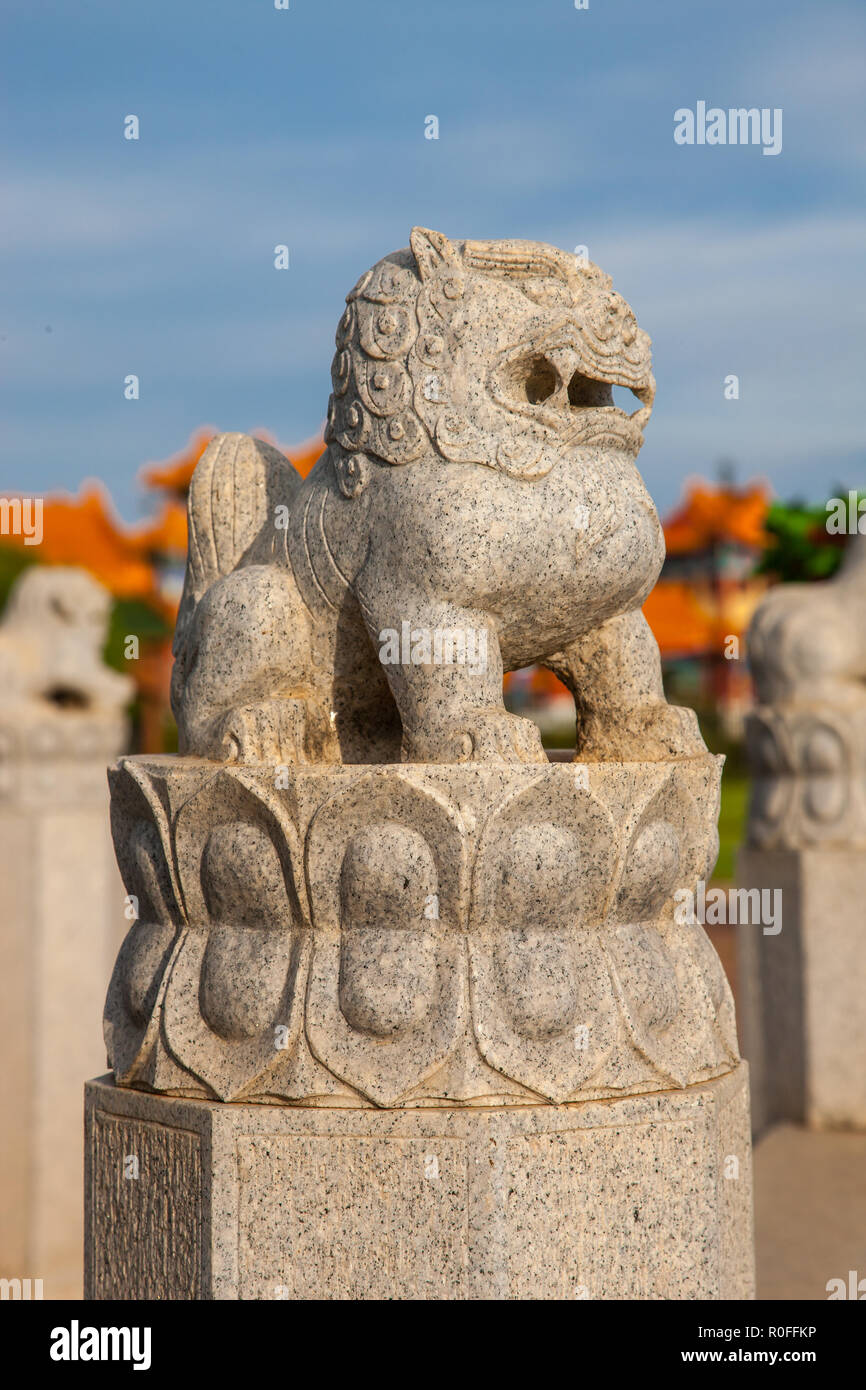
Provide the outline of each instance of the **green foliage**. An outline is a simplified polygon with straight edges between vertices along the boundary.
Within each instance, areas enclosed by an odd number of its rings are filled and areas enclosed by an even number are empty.
[[[33,553],[33,548],[26,549],[22,547],[4,545],[0,545],[0,613],[5,606],[10,591],[21,572],[30,565],[36,562],[37,558]]]
[[[698,714],[702,736],[711,752],[724,755],[726,760],[722,772],[719,824],[719,856],[713,876],[716,880],[734,880],[736,876],[736,855],[744,841],[746,826],[750,786],[747,761],[743,742],[726,735],[717,711],[709,708],[700,708]]]
[[[137,635],[142,648],[148,640],[163,638],[171,634],[171,628],[164,618],[148,605],[140,600],[119,599],[113,604],[104,656],[107,663],[114,668],[129,673],[129,664],[124,655],[125,639],[131,635]]]
[[[782,582],[808,581],[826,579],[833,575],[841,564],[846,537],[833,535],[827,532],[828,508],[824,505],[812,505],[796,500],[786,504],[771,503],[765,522],[765,529],[773,535],[773,541],[765,552],[757,569],[758,573],[771,574]],[[839,496],[847,497],[847,492],[839,492]]]
[[[744,842],[749,798],[749,778],[734,767],[726,765],[722,775],[719,827],[720,848],[714,878],[722,880],[734,880],[736,876],[736,853]]]

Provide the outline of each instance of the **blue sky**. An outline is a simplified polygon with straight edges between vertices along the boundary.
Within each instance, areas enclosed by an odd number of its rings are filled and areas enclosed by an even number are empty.
[[[1,24],[3,184],[0,271],[1,489],[37,494],[103,478],[128,520],[148,504],[136,477],[141,465],[179,451],[197,426],[269,431],[286,445],[315,434],[325,414],[334,331],[346,292],[367,265],[406,242],[416,222],[458,237],[519,236],[589,249],[652,335],[659,397],[639,465],[659,505],[670,507],[688,474],[712,472],[723,456],[735,460],[740,479],[763,474],[781,494],[822,498],[830,487],[866,484],[863,436],[866,214],[866,9],[858,3],[757,0],[593,0],[583,12],[571,0],[295,1],[283,12],[269,0],[75,0],[4,0]],[[706,104],[783,108],[783,149],[775,158],[752,146],[678,146],[673,141],[674,110]],[[740,378],[740,400],[725,401],[722,383],[729,372]],[[290,246],[291,270],[274,270],[273,247]],[[140,400],[123,400],[126,374],[141,378]],[[123,139],[124,116],[140,117],[140,140]],[[440,139],[424,139],[424,119],[438,116]]]

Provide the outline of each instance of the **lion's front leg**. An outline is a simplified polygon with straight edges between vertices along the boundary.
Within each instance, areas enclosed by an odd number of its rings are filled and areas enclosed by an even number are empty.
[[[406,762],[498,761],[541,764],[547,761],[535,724],[505,711],[502,695],[503,666],[495,624],[488,614],[428,600],[407,604],[404,600],[367,615],[368,628],[398,707],[403,727],[402,756]]]
[[[706,751],[694,710],[667,704],[663,687],[658,646],[641,610],[615,617],[556,654],[545,659],[544,664],[560,678],[574,696],[577,722],[576,759],[583,760],[659,761],[670,758],[694,756]]]

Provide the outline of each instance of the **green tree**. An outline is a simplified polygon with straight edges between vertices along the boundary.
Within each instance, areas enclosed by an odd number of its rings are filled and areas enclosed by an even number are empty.
[[[842,561],[847,535],[831,535],[827,530],[828,509],[826,505],[808,504],[798,498],[790,502],[770,504],[764,527],[773,537],[757,568],[758,573],[769,574],[782,582],[796,582],[826,579],[836,572]],[[848,490],[839,490],[837,496],[848,498]],[[857,518],[849,516],[849,522],[856,526]]]

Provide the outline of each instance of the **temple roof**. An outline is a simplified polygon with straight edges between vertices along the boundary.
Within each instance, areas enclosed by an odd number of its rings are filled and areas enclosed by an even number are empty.
[[[717,487],[700,480],[693,480],[686,485],[684,501],[663,522],[667,554],[677,555],[703,551],[720,544],[736,544],[750,549],[763,550],[770,540],[764,525],[771,498],[769,485],[762,482],[753,483],[742,489],[721,485]]]

